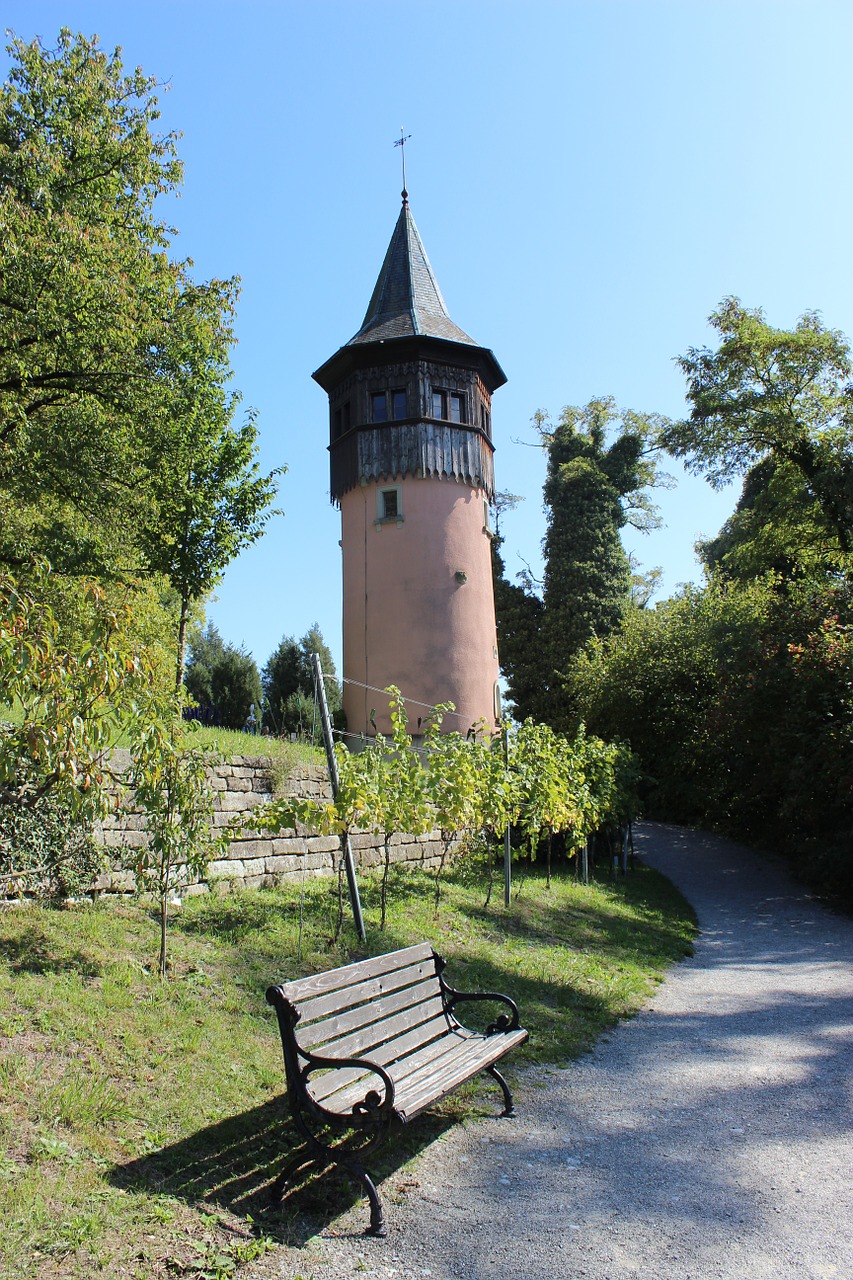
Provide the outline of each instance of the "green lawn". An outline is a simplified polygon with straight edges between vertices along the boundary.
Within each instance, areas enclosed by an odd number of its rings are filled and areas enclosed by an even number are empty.
[[[642,867],[622,881],[580,886],[568,872],[556,876],[549,892],[537,871],[527,874],[521,893],[506,910],[500,897],[486,909],[484,881],[463,863],[446,884],[436,916],[431,877],[406,871],[393,876],[387,932],[378,933],[378,885],[365,879],[362,896],[369,930],[367,947],[360,947],[350,924],[334,942],[335,894],[329,880],[306,880],[300,911],[300,887],[190,900],[175,920],[171,940],[172,977],[165,984],[156,977],[157,925],[153,911],[141,902],[109,902],[62,910],[28,906],[0,914],[0,1276],[57,1277],[227,1277],[248,1261],[273,1275],[275,1242],[300,1243],[340,1207],[341,1185],[299,1194],[269,1216],[264,1213],[266,1187],[290,1140],[282,1119],[283,1069],[277,1027],[263,996],[267,984],[424,939],[432,940],[449,961],[449,978],[461,989],[499,990],[516,997],[531,1042],[510,1059],[509,1077],[526,1063],[563,1063],[590,1047],[602,1030],[638,1009],[667,966],[689,952],[694,929],[692,911],[664,879]],[[459,1119],[495,1111],[494,1086],[474,1084],[411,1127],[397,1165]],[[516,1094],[523,1108],[523,1080]]]

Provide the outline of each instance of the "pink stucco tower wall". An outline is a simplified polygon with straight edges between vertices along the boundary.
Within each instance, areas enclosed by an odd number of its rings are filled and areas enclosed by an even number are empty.
[[[344,706],[349,734],[388,733],[386,686],[396,684],[406,697],[411,731],[437,702],[453,701],[457,709],[443,727],[463,732],[481,722],[493,727],[499,713],[498,660],[491,558],[490,504],[494,494],[491,395],[506,379],[492,352],[479,346],[450,319],[403,192],[403,207],[360,331],[313,375],[330,398],[331,496],[340,506],[342,522],[344,653]]]

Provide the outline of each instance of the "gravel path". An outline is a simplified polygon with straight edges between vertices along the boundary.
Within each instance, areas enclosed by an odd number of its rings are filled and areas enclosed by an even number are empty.
[[[721,838],[656,824],[644,824],[637,833],[640,856],[672,878],[696,908],[701,928],[694,957],[676,967],[638,1018],[621,1025],[587,1057],[565,1070],[526,1070],[516,1090],[519,1119],[458,1126],[439,1140],[385,1192],[390,1230],[385,1242],[360,1236],[366,1217],[362,1204],[300,1250],[283,1250],[277,1260],[281,1279],[347,1280],[360,1275],[466,1280],[609,1280],[643,1276],[659,1280],[851,1280],[853,1273],[853,922],[822,909],[771,864]]]

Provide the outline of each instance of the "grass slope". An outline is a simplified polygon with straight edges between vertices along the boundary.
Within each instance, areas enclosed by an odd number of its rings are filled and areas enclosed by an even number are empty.
[[[283,1069],[278,1031],[263,995],[267,984],[428,938],[449,960],[449,980],[462,989],[498,990],[516,997],[531,1042],[510,1059],[510,1075],[526,1062],[562,1063],[588,1049],[604,1028],[637,1010],[668,965],[689,952],[695,924],[689,908],[665,879],[642,867],[622,882],[578,885],[568,872],[555,878],[550,893],[534,869],[507,910],[501,901],[484,908],[484,881],[463,863],[446,883],[439,912],[434,912],[432,878],[407,871],[393,876],[387,932],[378,933],[378,885],[366,878],[362,896],[369,929],[367,947],[359,945],[350,924],[334,942],[335,890],[330,881],[306,880],[303,887],[190,900],[175,922],[171,938],[172,976],[165,984],[156,977],[157,923],[144,902],[109,902],[62,910],[30,906],[0,915],[0,1276],[157,1279],[173,1276],[222,1280],[253,1262],[253,1273],[273,1267],[276,1241],[299,1245],[341,1208],[342,1183],[308,1188],[265,1216],[265,1191],[292,1138],[282,1114]],[[473,1114],[495,1114],[492,1083],[475,1083],[406,1130],[405,1146],[377,1169],[383,1177],[454,1122]]]

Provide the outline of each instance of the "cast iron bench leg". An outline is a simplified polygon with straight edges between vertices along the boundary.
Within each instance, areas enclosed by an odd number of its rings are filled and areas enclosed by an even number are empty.
[[[283,1198],[289,1182],[299,1170],[315,1166],[320,1170],[329,1162],[310,1155],[306,1155],[303,1147],[302,1153],[293,1158],[276,1177],[270,1190],[269,1201],[271,1207],[280,1204]]]
[[[491,1075],[498,1083],[502,1089],[505,1106],[504,1110],[501,1114],[501,1117],[514,1117],[515,1114],[513,1098],[507,1082],[494,1065],[487,1067],[487,1073]]]
[[[359,1182],[368,1198],[370,1205],[370,1225],[364,1234],[381,1238],[387,1237],[387,1233],[381,1201],[371,1177],[363,1167],[350,1161],[339,1161],[340,1167],[345,1171],[349,1173]]]

